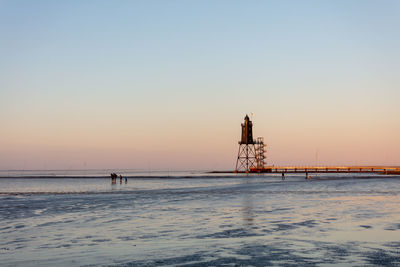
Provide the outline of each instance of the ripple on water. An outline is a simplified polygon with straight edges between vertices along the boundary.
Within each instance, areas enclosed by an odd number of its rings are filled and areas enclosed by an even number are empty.
[[[391,231],[395,231],[400,229],[400,223],[396,223],[398,224],[391,224],[384,228],[386,230]]]
[[[263,234],[259,234],[244,228],[238,228],[236,229],[230,229],[205,235],[200,235],[196,237],[201,239],[204,238],[240,238],[244,237],[259,236]]]
[[[48,222],[36,225],[39,227],[45,227],[55,225],[60,223],[60,221],[50,221],[52,222]]]
[[[94,242],[98,243],[107,242],[111,241],[111,239],[104,238],[106,239],[93,239],[92,242]]]
[[[400,256],[398,251],[391,251],[380,249],[376,249],[376,250],[363,253],[363,256],[365,260],[374,266],[399,266],[400,264]]]

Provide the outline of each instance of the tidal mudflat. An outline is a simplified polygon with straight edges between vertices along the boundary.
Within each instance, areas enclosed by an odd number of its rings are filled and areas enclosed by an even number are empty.
[[[142,176],[130,177],[127,183],[112,185],[107,178],[55,178],[0,178],[0,261],[2,266],[198,266],[238,265],[251,266],[288,266],[292,265],[325,266],[336,265],[369,266],[382,265],[391,266],[400,265],[400,177],[320,175],[310,180],[294,175],[282,181],[279,176],[193,176],[183,174],[172,177]]]

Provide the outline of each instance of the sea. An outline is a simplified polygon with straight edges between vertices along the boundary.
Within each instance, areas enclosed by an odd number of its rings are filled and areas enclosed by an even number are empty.
[[[26,171],[0,171],[0,266],[400,266],[400,175],[354,174],[312,174],[311,179],[306,179],[304,174],[286,174],[284,181],[279,174],[253,174],[211,173],[203,171],[173,171],[98,170]],[[121,174],[128,181],[117,179],[116,184],[111,183],[110,172]]]

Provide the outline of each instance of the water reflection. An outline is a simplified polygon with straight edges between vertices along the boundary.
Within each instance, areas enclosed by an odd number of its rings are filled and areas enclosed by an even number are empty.
[[[242,209],[242,213],[243,225],[246,228],[251,228],[254,224],[254,218],[255,220],[253,209],[254,211],[253,197],[251,193],[247,190],[246,190],[243,195]],[[249,185],[250,183],[248,179],[244,179],[244,185]]]
[[[244,197],[243,201],[242,212],[243,221],[244,227],[249,228],[253,226],[254,224],[254,219],[253,204],[251,196],[248,194],[247,193]]]

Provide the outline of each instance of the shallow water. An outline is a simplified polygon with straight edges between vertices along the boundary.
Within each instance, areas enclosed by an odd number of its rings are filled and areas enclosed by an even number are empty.
[[[355,266],[385,265],[390,266],[400,265],[400,177],[367,176],[319,175],[308,181],[299,175],[289,175],[283,182],[278,175],[252,176],[222,176],[198,175],[183,174],[168,178],[147,178],[140,175],[134,178],[130,177],[127,183],[111,185],[108,178],[0,178],[0,261],[2,266],[80,266],[84,265],[141,266],[181,266],[240,265],[251,266],[282,265]]]

